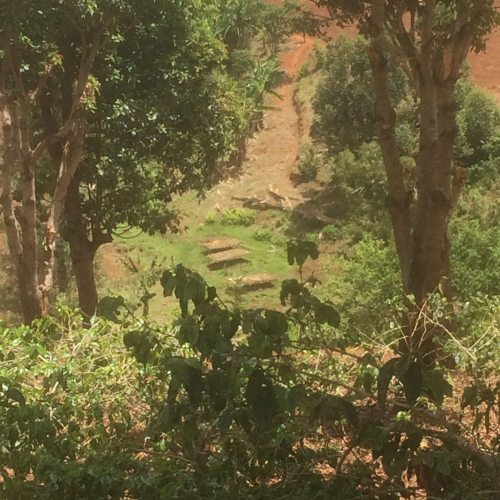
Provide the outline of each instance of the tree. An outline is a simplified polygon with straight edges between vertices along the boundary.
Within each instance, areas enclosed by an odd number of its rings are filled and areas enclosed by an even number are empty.
[[[225,56],[223,44],[216,39],[208,21],[214,12],[212,4],[188,0],[179,3],[166,0],[162,2],[152,2],[130,13],[118,24],[116,40],[95,64],[93,76],[99,87],[88,122],[86,144],[80,164],[70,185],[65,207],[65,222],[62,234],[69,246],[78,289],[80,306],[87,322],[96,312],[98,300],[93,265],[97,249],[131,226],[152,233],[178,230],[179,221],[176,213],[167,208],[173,196],[191,189],[201,192],[215,180],[218,162],[229,154],[233,146],[232,130],[239,127],[240,119],[237,108],[239,97],[232,86],[221,84],[214,74],[221,66]],[[46,131],[57,128],[60,115],[52,110],[63,108],[65,95],[71,91],[71,79],[66,77],[73,71],[76,55],[71,37],[62,38],[58,50],[65,55],[62,70],[51,79],[49,89],[43,96],[43,125]],[[60,148],[52,148],[51,153],[55,165],[61,153]]]
[[[0,45],[2,52],[0,76],[0,103],[3,125],[2,194],[1,199],[10,252],[16,268],[25,323],[29,323],[46,312],[48,298],[53,286],[54,246],[64,208],[64,202],[68,186],[80,160],[87,126],[87,115],[96,89],[90,74],[97,55],[112,35],[117,20],[127,9],[127,2],[100,1],[98,15],[94,10],[95,4],[81,0],[71,0],[63,4],[50,0],[40,6],[28,0],[17,2],[5,0],[0,3]],[[78,33],[78,58],[71,78],[71,91],[58,127],[45,134],[41,134],[35,124],[40,111],[39,100],[52,74],[61,66],[62,58],[57,49],[58,38],[64,30]],[[52,193],[45,229],[43,265],[39,262],[36,184],[40,161],[47,150],[57,144],[61,147],[57,168],[57,177]],[[15,205],[14,194],[18,182],[20,189],[20,206]]]
[[[388,196],[387,203],[391,217],[405,293],[414,295],[419,312],[424,307],[428,295],[441,290],[450,299],[452,295],[450,260],[451,244],[448,227],[457,203],[464,175],[453,163],[453,149],[457,133],[457,105],[455,91],[465,61],[470,51],[484,49],[487,34],[499,20],[492,0],[369,0],[317,0],[318,5],[327,6],[331,14],[341,23],[358,22],[361,32],[368,34],[370,38],[369,52],[375,93],[375,117],[378,138],[382,151],[387,178]],[[396,135],[396,112],[389,88],[389,68],[388,61],[391,56],[396,57],[407,76],[418,100],[419,128],[419,149],[417,157],[417,196],[415,201],[405,185],[405,177]],[[435,346],[432,338],[437,332],[428,332],[418,320],[410,325],[407,339],[410,349],[423,349],[429,360],[434,357]]]
[[[376,136],[375,119],[373,105],[375,98],[371,74],[370,62],[366,52],[369,40],[362,36],[352,39],[343,33],[337,40],[329,44],[323,54],[323,69],[326,74],[324,79],[318,87],[314,102],[315,119],[311,129],[311,136],[326,145],[330,153],[337,153],[346,148],[353,150],[357,149],[362,143],[374,141]],[[396,107],[407,96],[408,86],[403,72],[392,59],[389,63],[391,96]]]

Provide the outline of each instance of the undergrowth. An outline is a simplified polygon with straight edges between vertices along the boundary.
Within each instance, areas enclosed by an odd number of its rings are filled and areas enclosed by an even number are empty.
[[[119,297],[105,297],[100,303],[101,318],[95,318],[90,330],[81,330],[79,316],[61,307],[58,320],[43,319],[32,326],[1,330],[0,367],[0,446],[2,453],[0,492],[4,499],[105,500],[134,499],[193,500],[212,499],[273,500],[285,498],[335,500],[415,498],[420,491],[444,500],[472,499],[495,500],[498,422],[499,387],[490,377],[495,364],[490,356],[453,390],[451,375],[442,369],[424,365],[417,352],[388,356],[389,351],[380,344],[364,342],[362,352],[357,341],[342,333],[341,318],[332,304],[317,297],[316,282],[309,278],[284,280],[279,296],[285,311],[227,307],[214,288],[195,272],[179,264],[162,272],[162,294],[178,298],[179,318],[167,328],[136,318]],[[293,241],[288,246],[288,261],[302,269],[307,259],[318,259],[318,248],[312,241]],[[491,345],[461,345],[474,354],[491,350]],[[464,419],[456,420],[453,413],[460,403]]]

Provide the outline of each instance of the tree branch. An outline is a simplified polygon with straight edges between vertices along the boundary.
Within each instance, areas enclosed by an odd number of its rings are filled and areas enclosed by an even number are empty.
[[[87,88],[93,64],[98,53],[108,38],[104,36],[106,30],[111,26],[111,20],[103,23],[94,38],[90,51],[87,50],[86,33],[81,31],[82,51],[82,57],[70,114],[68,118],[59,130],[55,133],[42,139],[34,149],[32,158],[35,163],[38,161],[47,148],[67,135],[73,127],[79,117],[79,113],[82,112],[81,106],[83,97]]]

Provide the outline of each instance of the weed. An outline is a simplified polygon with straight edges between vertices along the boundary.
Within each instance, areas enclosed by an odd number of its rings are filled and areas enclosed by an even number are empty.
[[[235,208],[233,209],[225,209],[222,213],[220,217],[220,221],[222,225],[241,226],[248,227],[255,223],[256,219],[256,212],[253,210],[245,208]]]
[[[273,237],[274,231],[270,228],[262,228],[258,230],[253,234],[253,238],[258,241],[271,241],[272,237]]]
[[[214,224],[217,220],[217,214],[214,210],[208,212],[205,218],[205,224],[210,225]]]
[[[301,66],[297,75],[297,79],[300,80],[303,78],[306,78],[312,75],[313,72],[310,66],[308,61],[306,61]]]

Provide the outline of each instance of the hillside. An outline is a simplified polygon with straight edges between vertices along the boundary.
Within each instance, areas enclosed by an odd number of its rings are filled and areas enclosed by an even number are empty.
[[[122,241],[118,240],[100,250],[101,293],[119,293],[132,300],[128,291],[138,278],[131,272],[126,261],[130,256],[137,265],[147,268],[153,259],[165,258],[167,262],[183,263],[205,275],[208,281],[222,290],[226,300],[233,300],[225,291],[229,280],[258,273],[274,273],[281,279],[295,275],[296,271],[288,269],[285,262],[284,244],[287,215],[272,210],[258,213],[256,222],[249,227],[231,228],[219,224],[203,226],[208,212],[218,214],[227,208],[232,209],[242,207],[242,202],[234,198],[255,196],[260,199],[269,198],[269,190],[275,190],[292,201],[293,206],[301,206],[313,195],[320,192],[323,183],[321,173],[317,182],[297,184],[294,180],[301,148],[310,142],[309,131],[313,116],[311,103],[318,80],[316,76],[305,79],[300,86],[296,83],[300,68],[311,58],[315,44],[324,45],[324,40],[294,35],[282,48],[282,67],[287,76],[282,87],[277,90],[282,98],[270,97],[267,102],[273,109],[265,112],[265,128],[254,136],[249,142],[246,161],[240,174],[224,181],[207,193],[201,201],[190,195],[177,201],[177,205],[183,214],[184,234],[165,237],[149,237],[144,235],[132,240]],[[486,53],[471,54],[472,81],[500,99],[500,27],[489,35]],[[251,252],[250,262],[236,265],[223,270],[207,272],[208,259],[204,256],[201,243],[226,237],[238,238]],[[332,245],[323,241],[320,245],[322,253],[318,261],[309,263],[307,270],[321,279],[336,268]],[[273,307],[279,306],[275,290],[271,288],[243,295],[239,300],[252,305],[268,304]],[[154,289],[157,295],[151,302],[151,313],[155,319],[164,321],[164,304],[173,301],[160,298],[159,286]],[[355,28],[342,29],[330,24],[326,32],[327,40],[335,40],[342,33],[355,37]],[[271,241],[256,241],[254,236],[257,231],[275,231],[275,239]],[[309,0],[302,4],[319,16],[325,16],[327,11],[318,8]],[[298,217],[305,225],[302,229],[295,224],[287,236],[293,236],[293,231],[302,231],[316,222]],[[276,4],[284,3],[276,0]]]
[[[0,500],[498,500],[500,496],[500,125],[500,17],[491,0],[320,0],[336,10],[347,26],[323,25],[328,13],[312,0],[91,0],[6,0],[0,9],[0,108],[3,152],[0,243]],[[488,51],[467,57],[470,46],[484,38]]]

